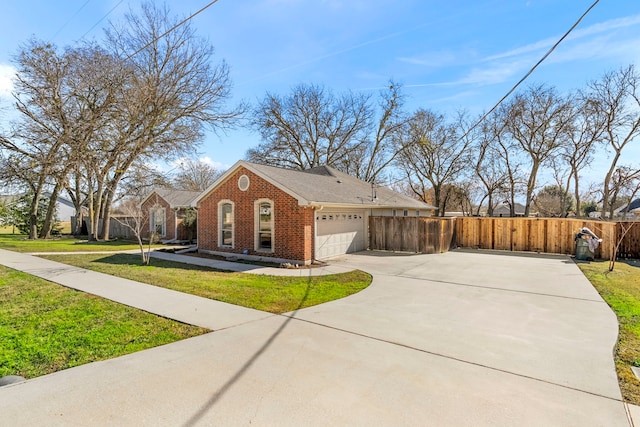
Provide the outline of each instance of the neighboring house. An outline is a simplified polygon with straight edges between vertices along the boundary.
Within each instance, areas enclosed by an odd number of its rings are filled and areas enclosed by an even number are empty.
[[[501,204],[493,209],[493,217],[510,217],[510,206],[507,204]],[[514,205],[514,209],[515,217],[523,217],[525,210],[525,206],[521,204],[516,202]]]
[[[233,254],[241,258],[255,259],[268,258],[275,262],[287,261],[303,264],[348,253],[368,249],[368,216],[430,216],[436,208],[383,187],[377,187],[329,167],[318,167],[303,171],[285,169],[239,161],[226,172],[208,189],[195,200],[198,211],[198,248],[200,252],[222,255]]]
[[[164,188],[156,188],[145,198],[141,204],[144,219],[143,230],[149,230],[145,237],[149,237],[151,232],[155,232],[157,237],[164,241],[189,241],[197,238],[197,230],[188,228],[182,224],[184,218],[188,211],[193,209],[192,204],[201,193],[196,191],[187,191]]]
[[[64,197],[58,196],[56,203],[56,212],[55,217],[56,221],[60,221],[65,222],[71,221],[71,217],[75,216],[76,212],[73,203]],[[20,198],[22,194],[17,195],[0,195],[0,203],[8,205],[14,202]],[[51,193],[46,192],[42,195],[47,198],[51,197]]]
[[[73,202],[65,198],[58,196],[56,203],[56,220],[66,222],[71,221],[71,217],[76,216],[76,210]],[[48,193],[47,196],[51,196]]]
[[[614,211],[614,215],[617,217],[621,216],[625,216],[626,211],[626,217],[630,218],[634,218],[640,211],[640,199],[634,199],[630,204],[622,206]]]

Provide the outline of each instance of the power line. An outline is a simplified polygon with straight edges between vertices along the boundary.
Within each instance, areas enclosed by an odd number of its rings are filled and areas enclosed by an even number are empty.
[[[518,88],[520,84],[524,82],[543,61],[557,48],[559,44],[565,40],[568,36],[579,24],[588,13],[598,4],[600,0],[596,0],[580,17],[569,29],[542,57],[518,82],[486,113],[468,130],[458,139],[461,140],[468,136],[471,131],[473,130],[487,118],[496,108]]]
[[[116,5],[99,20],[88,30],[80,37],[80,41],[105,19],[125,0],[120,0]]]
[[[219,0],[214,0],[209,3],[177,24],[162,34],[158,36],[153,39],[148,43],[136,51],[125,58],[125,61],[130,59],[135,56],[141,52],[179,27],[183,25],[190,20],[210,7]]]
[[[87,0],[67,21],[62,25],[50,39],[50,40],[55,39],[64,28],[78,15],[91,0]]]
[[[530,76],[533,72],[558,46],[579,24],[588,13],[598,4],[600,0],[596,0],[579,18],[559,40],[554,44],[532,68],[509,90],[497,103],[468,129],[458,140],[462,140],[465,138],[479,125],[507,98]],[[390,186],[399,182],[407,180],[406,178],[403,178],[381,185]]]

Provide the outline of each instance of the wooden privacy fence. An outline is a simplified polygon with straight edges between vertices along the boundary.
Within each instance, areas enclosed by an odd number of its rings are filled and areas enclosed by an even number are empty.
[[[370,241],[369,249],[376,250],[399,251],[422,253],[439,253],[448,251],[452,245],[456,223],[455,218],[430,218],[408,217],[369,217]]]
[[[135,220],[133,217],[120,215],[110,217],[110,238],[135,239],[135,235],[131,229],[122,223],[128,223],[134,226]],[[84,228],[83,226],[83,232],[87,233],[90,228],[89,219],[85,217],[83,219]],[[75,225],[77,220],[75,216],[71,216],[71,230],[75,230]],[[102,232],[102,224],[98,223],[98,233]]]
[[[560,254],[575,254],[575,235],[582,227],[586,227],[604,240],[594,255],[598,258],[610,259],[617,241],[621,237],[622,227],[632,227],[623,240],[618,251],[618,257],[631,258],[640,257],[640,224],[605,222],[593,220],[562,218],[494,218],[458,217],[456,224],[456,234],[455,239],[457,246],[462,247],[503,250],[540,252]]]
[[[387,217],[370,217],[370,249],[377,250],[400,251],[423,253],[439,253],[448,251],[452,247],[458,247],[561,254],[575,254],[575,236],[584,226],[604,240],[595,253],[596,258],[611,259],[616,242],[620,241],[616,258],[640,258],[640,223],[622,222],[604,222],[596,220],[565,218],[506,218],[470,217],[445,218]]]
[[[640,222],[633,223],[627,222],[619,222],[617,225],[617,232],[618,240],[622,239],[617,254],[618,258],[626,259],[629,258],[640,259]]]

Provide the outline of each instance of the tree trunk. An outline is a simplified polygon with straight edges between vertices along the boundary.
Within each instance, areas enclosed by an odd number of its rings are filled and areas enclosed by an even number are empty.
[[[112,202],[113,192],[108,191],[104,198],[101,212],[102,216],[102,231],[100,234],[100,238],[103,240],[109,240],[110,230],[110,207]]]
[[[55,220],[56,209],[56,205],[60,190],[60,185],[56,184],[51,194],[48,205],[45,220],[39,237],[44,239],[48,239],[51,237],[51,233]]]
[[[527,183],[527,190],[524,217],[529,217],[530,212],[530,208],[532,201],[533,197],[533,193],[535,189],[535,185],[537,177],[537,173],[539,168],[539,162],[537,159],[533,159],[532,169]]]
[[[42,175],[37,186],[38,187],[33,188],[34,193],[33,196],[29,211],[29,240],[35,240],[38,236],[37,221],[39,205],[44,178]]]

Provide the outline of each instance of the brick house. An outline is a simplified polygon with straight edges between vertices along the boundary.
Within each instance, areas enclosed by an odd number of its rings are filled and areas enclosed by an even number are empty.
[[[434,207],[383,187],[378,187],[326,166],[318,167],[303,171],[285,169],[239,161],[219,178],[212,186],[195,199],[194,204],[198,210],[198,252],[252,259],[266,259],[276,262],[286,261],[304,264],[348,253],[368,249],[368,216],[429,216],[434,212]]]
[[[156,188],[142,201],[141,205],[144,221],[143,230],[147,230],[146,238],[148,238],[154,229],[158,238],[163,241],[190,241],[197,238],[197,227],[186,227],[183,223],[185,216],[191,214],[195,214],[192,204],[201,193],[197,191],[189,191],[177,190],[166,188]]]

